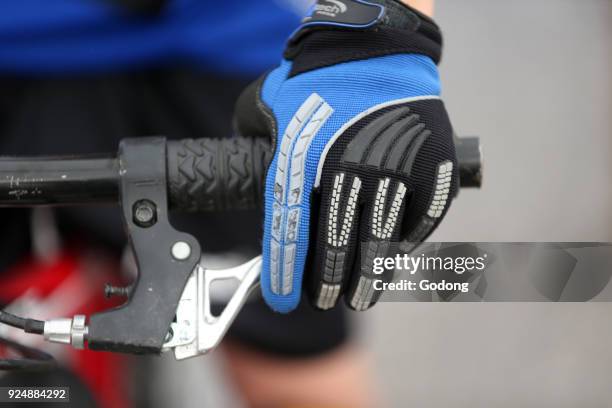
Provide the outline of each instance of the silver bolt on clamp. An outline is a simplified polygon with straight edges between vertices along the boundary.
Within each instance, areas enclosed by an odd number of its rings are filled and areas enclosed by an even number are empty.
[[[174,243],[171,249],[171,254],[175,260],[183,261],[188,259],[191,255],[191,246],[187,242],[179,241]]]

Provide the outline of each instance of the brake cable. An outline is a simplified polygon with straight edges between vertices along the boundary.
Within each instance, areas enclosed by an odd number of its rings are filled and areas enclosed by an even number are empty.
[[[38,334],[42,335],[44,332],[44,322],[39,320],[32,319],[19,317],[4,311],[0,310],[0,322],[5,324],[16,328],[21,329],[26,333]]]
[[[4,358],[0,358],[0,370],[13,371],[34,371],[51,370],[57,367],[57,363],[52,356],[40,350],[29,347],[0,336],[0,344],[8,348],[16,351],[24,357],[13,359]],[[29,333],[42,335],[44,331],[44,322],[39,320],[23,318],[16,316],[4,311],[0,310],[0,323],[8,325],[22,330],[26,333]]]

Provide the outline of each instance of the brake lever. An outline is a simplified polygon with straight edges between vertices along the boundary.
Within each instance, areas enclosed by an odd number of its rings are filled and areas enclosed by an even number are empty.
[[[138,268],[138,277],[131,287],[119,292],[129,295],[127,301],[121,306],[92,315],[89,319],[81,315],[68,319],[57,319],[46,321],[44,327],[44,338],[49,341],[72,345],[76,348],[84,348],[86,343],[89,349],[140,354],[161,352],[173,349],[178,360],[206,353],[218,345],[241,309],[253,289],[257,286],[261,268],[261,256],[237,267],[221,270],[208,269],[201,257],[200,245],[194,237],[174,229],[168,220],[166,146],[164,138],[142,138],[122,140],[119,157],[120,193],[124,220]],[[211,308],[211,285],[215,280],[235,279],[239,281],[238,288],[220,316],[213,315]]]
[[[259,285],[259,278],[261,271],[261,255],[241,265],[233,268],[218,270],[208,269],[200,265],[195,268],[186,285],[177,308],[176,321],[171,324],[167,340],[163,347],[164,351],[173,349],[176,359],[180,360],[207,353],[218,346],[250,295]],[[211,286],[215,280],[238,280],[238,287],[223,310],[219,315],[214,315],[211,306]]]
[[[251,294],[259,287],[259,279],[261,271],[262,258],[259,256],[241,265],[226,269],[209,269],[203,266],[203,261],[195,267],[186,284],[177,306],[175,320],[171,324],[161,351],[165,352],[173,350],[177,361],[208,353],[217,347],[220,343]],[[86,316],[78,315],[70,319],[54,319],[45,322],[45,329],[44,336],[47,341],[72,345],[78,349],[83,349],[87,338],[89,329],[86,323]],[[238,286],[221,313],[217,316],[212,312],[211,289],[213,281],[234,280],[238,281]]]

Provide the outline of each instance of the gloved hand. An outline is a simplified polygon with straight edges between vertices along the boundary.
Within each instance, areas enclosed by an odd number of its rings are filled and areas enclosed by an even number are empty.
[[[281,65],[247,89],[237,104],[235,126],[238,133],[244,136],[266,136],[275,141],[275,153],[267,174],[265,189],[265,218],[263,244],[263,267],[261,281],[263,296],[273,310],[285,313],[294,309],[300,302],[305,271],[308,291],[315,306],[321,309],[333,308],[342,294],[351,308],[364,311],[375,303],[381,292],[373,291],[372,280],[382,278],[373,273],[374,258],[385,256],[391,242],[421,242],[434,230],[445,214],[458,188],[458,176],[451,124],[442,101],[437,67],[441,54],[441,34],[435,23],[427,17],[395,0],[319,0],[289,41]]]

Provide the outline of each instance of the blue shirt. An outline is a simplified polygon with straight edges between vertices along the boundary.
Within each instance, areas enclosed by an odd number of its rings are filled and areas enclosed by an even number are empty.
[[[207,70],[239,75],[256,75],[276,65],[280,59],[286,39],[300,22],[299,2],[307,4],[307,0],[171,0],[160,16],[150,17],[127,15],[123,9],[105,0],[0,0],[0,73],[13,73],[31,75],[89,73],[145,67],[171,63],[193,64]]]

